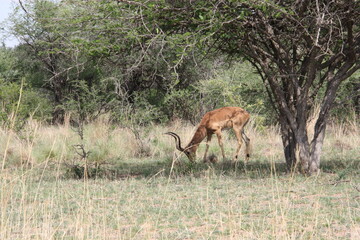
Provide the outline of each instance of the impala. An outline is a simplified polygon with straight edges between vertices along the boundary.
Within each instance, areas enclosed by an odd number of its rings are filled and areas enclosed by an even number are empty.
[[[239,107],[224,107],[206,113],[203,117],[197,129],[190,142],[186,145],[185,149],[181,147],[181,139],[175,132],[170,132],[164,133],[174,137],[177,149],[182,152],[188,157],[190,161],[195,161],[196,157],[196,152],[200,143],[202,142],[205,137],[207,137],[206,143],[206,147],[204,157],[203,159],[206,163],[207,159],[207,155],[209,147],[209,144],[214,133],[216,134],[222,153],[223,158],[225,161],[225,154],[223,146],[222,135],[222,130],[225,129],[231,128],[234,130],[237,140],[238,146],[235,153],[234,160],[238,160],[238,154],[240,150],[242,143],[242,139],[244,139],[246,146],[245,155],[246,153],[245,162],[247,162],[250,156],[250,140],[245,134],[244,130],[244,126],[248,123],[250,116],[248,112],[243,109]]]

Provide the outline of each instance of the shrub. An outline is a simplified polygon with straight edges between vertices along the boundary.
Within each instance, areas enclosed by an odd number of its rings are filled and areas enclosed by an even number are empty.
[[[20,129],[24,124],[26,119],[30,117],[34,119],[41,120],[49,120],[51,113],[51,105],[46,95],[26,86],[24,83],[10,82],[0,79],[0,124],[4,127],[13,127],[16,129]]]

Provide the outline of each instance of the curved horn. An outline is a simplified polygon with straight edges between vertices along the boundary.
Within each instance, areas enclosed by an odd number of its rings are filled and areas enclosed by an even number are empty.
[[[178,150],[183,152],[184,150],[181,146],[181,140],[179,136],[175,133],[171,132],[166,132],[168,133],[164,133],[173,137],[174,137],[176,143],[176,147]]]

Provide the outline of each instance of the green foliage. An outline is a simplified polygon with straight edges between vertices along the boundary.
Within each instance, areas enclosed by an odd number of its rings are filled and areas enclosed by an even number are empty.
[[[135,94],[133,103],[128,102],[124,102],[115,106],[114,110],[112,113],[112,117],[114,121],[120,124],[125,127],[135,128],[148,125],[155,122],[161,123],[167,121],[167,116],[161,110],[161,108],[156,105],[149,102],[149,98],[152,94],[147,95],[150,92],[139,92]]]
[[[333,119],[342,122],[351,122],[359,117],[360,111],[360,70],[359,70],[350,77],[351,78],[346,79],[337,92],[337,96],[335,102],[334,107],[331,112]]]
[[[249,63],[246,62],[241,64],[237,64],[231,68],[220,71],[212,78],[205,80],[199,82],[196,87],[203,96],[202,100],[205,105],[214,107],[233,106],[241,106],[252,112],[261,110],[264,108],[263,103],[264,94],[265,90],[259,77]]]
[[[12,50],[12,55],[14,58],[15,63],[11,69],[18,71],[18,77],[12,79],[18,82],[21,77],[26,77],[26,82],[28,86],[35,89],[39,89],[40,91],[47,92],[47,94],[51,94],[48,87],[50,81],[47,81],[49,74],[44,68],[40,60],[35,57],[31,51],[31,46],[21,45]]]
[[[95,85],[89,85],[88,81],[82,80],[75,80],[72,85],[72,89],[63,105],[64,110],[71,113],[72,120],[83,123],[90,122],[94,120],[101,115],[108,112],[113,108],[116,101],[114,96],[114,92],[112,83],[108,81],[104,80]]]
[[[7,79],[12,81],[17,79],[20,77],[20,73],[18,69],[16,67],[17,58],[15,52],[11,50],[13,49],[9,49],[2,47],[0,47],[0,78],[5,79]]]
[[[189,88],[190,89],[185,89],[175,90],[166,96],[164,107],[164,110],[170,118],[177,119],[184,119],[189,120],[195,124],[198,119],[199,121],[200,107],[200,102],[199,93]]]
[[[11,18],[11,32],[24,42],[13,51],[4,49],[0,53],[0,77],[11,83],[15,81],[19,89],[21,77],[25,77],[27,85],[23,91],[47,92],[48,106],[54,106],[53,117],[61,111],[60,118],[64,116],[65,111],[71,112],[75,121],[91,121],[104,112],[110,112],[113,120],[125,125],[147,125],[153,122],[164,122],[174,118],[191,120],[195,125],[204,112],[220,107],[232,105],[243,107],[251,113],[257,115],[257,123],[263,125],[275,123],[277,118],[262,81],[248,62],[239,63],[229,67],[224,65],[238,60],[241,53],[238,40],[248,33],[235,26],[242,26],[244,20],[253,16],[257,9],[279,21],[289,14],[293,14],[289,9],[291,2],[279,7],[276,12],[269,2],[247,1],[229,1],[225,2],[205,1],[188,2],[184,1],[132,1],[126,2],[92,0],[88,1],[75,1],[71,0],[59,1],[44,0],[23,2],[26,13],[19,6]],[[341,88],[337,103],[343,103],[357,78],[353,78]],[[340,108],[334,111],[334,116],[347,118],[353,111],[353,104],[346,100],[346,107]],[[208,46],[220,44],[226,51],[220,52],[210,52]],[[213,40],[214,33],[218,38],[219,42]],[[9,85],[6,91],[10,88],[17,88]],[[224,54],[231,59],[224,59]]]
[[[25,87],[27,85],[22,84],[7,82],[0,78],[0,122],[2,126],[13,127],[17,129],[21,128],[25,122],[27,118],[32,117],[30,118],[41,120],[46,120],[49,118],[51,111],[51,104],[48,100],[45,95],[33,89]]]

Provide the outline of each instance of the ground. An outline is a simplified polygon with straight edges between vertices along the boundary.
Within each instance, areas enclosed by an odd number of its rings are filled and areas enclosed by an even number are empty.
[[[89,163],[91,178],[75,174],[73,166],[78,166],[77,171],[83,172],[82,160],[71,147],[79,141],[71,130],[64,127],[40,127],[29,137],[25,134],[20,138],[16,133],[3,135],[1,139],[10,141],[0,141],[1,151],[7,153],[0,175],[0,239],[212,239],[360,239],[360,178],[359,139],[358,132],[344,130],[340,128],[330,129],[324,148],[320,174],[310,177],[297,173],[287,173],[282,154],[281,141],[275,130],[268,129],[248,131],[254,145],[252,157],[249,163],[245,165],[242,160],[236,163],[230,161],[231,153],[236,146],[234,138],[230,133],[225,134],[226,146],[229,160],[203,164],[200,160],[204,146],[200,146],[197,163],[191,163],[175,150],[174,143],[159,132],[170,128],[156,127],[143,132],[145,149],[139,150],[131,132],[121,129],[111,129],[101,125],[87,129],[84,145],[91,152],[87,161],[100,163],[99,169]],[[220,150],[215,140],[210,147],[210,154],[219,155]],[[179,134],[188,140],[192,135],[184,130]]]

